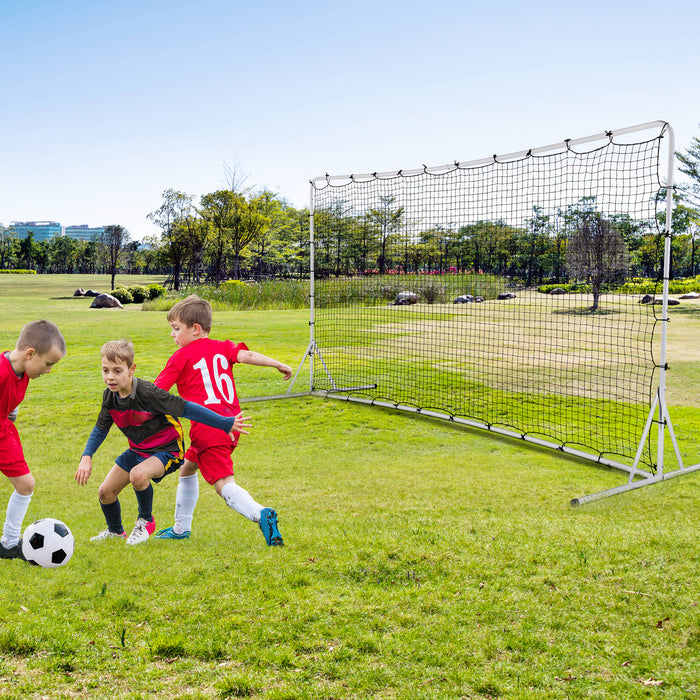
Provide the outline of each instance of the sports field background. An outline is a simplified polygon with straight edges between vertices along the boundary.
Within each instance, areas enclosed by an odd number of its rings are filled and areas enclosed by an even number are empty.
[[[257,527],[230,511],[203,481],[191,540],[183,542],[154,541],[128,549],[122,542],[88,543],[103,524],[96,488],[126,440],[115,430],[99,450],[91,483],[82,489],[72,479],[102,394],[98,347],[107,340],[128,335],[136,345],[137,375],[152,380],[175,348],[163,312],[142,312],[137,304],[121,310],[89,310],[90,300],[71,297],[75,287],[106,289],[108,277],[0,277],[0,346],[10,350],[22,324],[37,317],[53,319],[65,333],[69,353],[50,374],[32,382],[17,422],[37,484],[26,522],[49,515],[66,521],[76,536],[76,552],[67,567],[45,571],[18,561],[0,561],[0,697],[15,698],[443,698],[694,698],[700,694],[697,670],[700,641],[697,529],[700,477],[695,474],[576,509],[568,506],[571,497],[621,484],[625,475],[544,450],[445,422],[313,397],[244,405],[255,426],[234,454],[237,478],[260,502],[278,509],[285,548],[267,548]],[[695,349],[700,338],[700,307],[688,304],[671,310],[669,404],[679,438],[690,443],[700,438],[700,404]],[[212,337],[235,339],[296,368],[308,343],[308,318],[305,311],[216,312]],[[287,389],[273,370],[241,366],[235,376],[242,397]],[[176,477],[155,486],[155,514],[160,527],[172,524]],[[125,491],[122,501],[126,526],[135,516],[134,496]],[[297,389],[309,384],[304,370]],[[11,491],[5,481],[2,508]]]

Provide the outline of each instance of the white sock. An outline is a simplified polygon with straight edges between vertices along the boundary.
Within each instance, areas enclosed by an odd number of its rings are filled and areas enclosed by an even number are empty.
[[[4,547],[9,548],[18,544],[21,534],[22,524],[33,494],[27,495],[21,495],[15,490],[11,495],[7,505],[6,519],[4,524],[2,537],[0,541]]]
[[[260,513],[263,507],[255,501],[247,491],[232,481],[223,486],[221,494],[228,506],[245,517],[254,522],[259,523],[260,519]]]
[[[187,476],[180,476],[178,483],[176,494],[175,521],[173,528],[174,532],[178,534],[182,534],[187,531],[191,531],[194,510],[198,500],[199,492],[199,485],[198,474]]]

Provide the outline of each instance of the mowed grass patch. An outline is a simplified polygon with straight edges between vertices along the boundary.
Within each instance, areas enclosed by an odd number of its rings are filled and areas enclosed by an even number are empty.
[[[203,481],[191,539],[180,542],[154,541],[130,549],[121,542],[89,543],[89,537],[103,527],[96,488],[126,440],[115,430],[100,450],[91,482],[83,489],[72,478],[100,404],[99,345],[124,333],[135,339],[139,372],[151,379],[174,349],[164,314],[126,310],[90,317],[70,299],[44,302],[35,294],[35,316],[52,318],[65,330],[70,354],[48,375],[33,382],[17,422],[38,484],[26,522],[48,515],[66,520],[76,536],[76,552],[67,567],[45,571],[18,561],[0,561],[0,697],[181,698],[691,698],[700,693],[695,666],[700,648],[695,514],[700,503],[700,482],[696,474],[572,510],[569,498],[621,483],[621,474],[554,453],[445,422],[365,406],[309,397],[244,405],[255,426],[233,455],[238,479],[259,501],[278,509],[285,548],[267,548],[257,527],[231,511]],[[216,312],[214,336],[236,339],[295,366],[309,342],[304,312]],[[240,367],[239,393],[278,393],[287,387],[271,369]],[[171,476],[155,487],[155,513],[159,526],[171,525],[177,479]],[[11,299],[0,293],[0,338],[6,348],[16,334]],[[678,417],[686,432],[700,434],[697,407],[685,407]],[[133,494],[125,492],[121,501],[127,527],[136,515]]]

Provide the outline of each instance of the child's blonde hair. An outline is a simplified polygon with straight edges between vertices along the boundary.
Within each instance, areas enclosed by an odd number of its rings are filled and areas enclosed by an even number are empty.
[[[16,345],[17,350],[26,350],[30,348],[34,349],[38,355],[42,355],[46,354],[54,347],[64,355],[66,354],[66,345],[65,340],[57,326],[53,323],[47,320],[40,320],[27,323],[21,330]]]
[[[134,365],[135,357],[135,353],[133,344],[130,340],[124,339],[109,341],[102,346],[101,351],[101,357],[105,358],[111,362],[119,363],[123,362],[130,368]]]
[[[178,302],[168,311],[167,318],[168,322],[179,322],[190,328],[197,324],[206,332],[210,332],[212,325],[212,308],[209,302],[195,295],[191,295]]]

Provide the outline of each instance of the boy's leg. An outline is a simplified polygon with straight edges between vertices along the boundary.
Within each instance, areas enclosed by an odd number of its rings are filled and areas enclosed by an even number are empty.
[[[121,516],[121,507],[117,496],[129,482],[129,473],[116,464],[115,464],[105,478],[98,490],[99,501],[108,528],[101,532],[90,540],[99,541],[112,537],[125,537]]]
[[[0,540],[0,558],[14,558],[21,557],[21,534],[22,524],[32,497],[35,483],[31,472],[20,476],[8,477],[14,488],[8,503],[2,536]]]
[[[268,545],[273,546],[283,546],[283,540],[277,525],[277,512],[273,509],[264,507],[257,503],[248,492],[237,484],[233,476],[228,476],[217,481],[214,485],[217,491],[224,499],[228,506],[248,519],[258,523]]]
[[[133,467],[130,473],[130,480],[135,492],[138,505],[138,515],[135,526],[127,540],[127,544],[136,544],[144,542],[148,539],[155,529],[155,522],[152,514],[153,498],[153,489],[150,479],[163,477],[165,470],[164,463],[156,456],[146,459]]]
[[[175,519],[173,530],[175,534],[183,534],[191,531],[194,510],[198,500],[199,492],[199,481],[197,464],[190,460],[186,460],[180,470],[179,478],[176,496]]]
[[[256,502],[248,492],[236,483],[233,474],[215,482],[214,485],[216,491],[224,500],[229,507],[253,522],[259,523],[260,519],[260,514],[264,507]]]
[[[198,499],[199,493],[198,464],[191,459],[186,458],[179,471],[179,477],[176,495],[175,518],[173,526],[160,531],[154,536],[158,539],[188,539],[191,532],[193,515]]]

